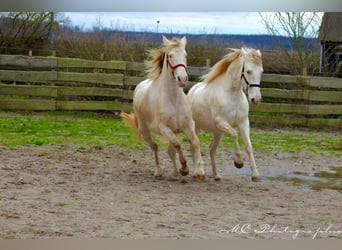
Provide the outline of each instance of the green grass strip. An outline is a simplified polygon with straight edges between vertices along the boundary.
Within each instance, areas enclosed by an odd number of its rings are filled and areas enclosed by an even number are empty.
[[[147,144],[138,139],[138,134],[125,124],[120,119],[116,119],[93,112],[46,112],[32,113],[8,112],[2,111],[0,114],[0,146],[15,147],[27,145],[36,145],[40,146],[52,144],[58,144],[69,143],[81,146],[107,146],[114,145],[130,149],[139,149],[148,148]],[[251,128],[251,140],[255,150],[282,152],[294,151],[299,152],[303,151],[324,154],[342,155],[342,141],[339,131],[334,132],[320,131],[282,129],[278,130],[263,129]],[[201,133],[199,137],[201,142],[201,148],[206,151],[211,140],[211,135],[207,133]],[[232,140],[227,134],[220,143],[220,148],[226,147],[233,148]],[[187,139],[183,135],[179,135],[184,144],[188,145]],[[167,146],[166,142],[158,139],[158,143],[163,147]],[[239,138],[242,149],[243,145],[241,138]]]

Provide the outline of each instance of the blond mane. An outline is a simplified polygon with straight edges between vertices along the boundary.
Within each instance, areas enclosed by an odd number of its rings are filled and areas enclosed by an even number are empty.
[[[152,80],[156,80],[160,75],[162,71],[164,58],[166,53],[170,52],[172,49],[178,47],[180,44],[180,40],[177,38],[173,38],[171,43],[168,45],[163,44],[163,48],[153,49],[148,51],[151,58],[152,59],[148,61],[144,61],[147,68],[148,78]]]
[[[201,80],[207,83],[211,83],[212,82],[218,77],[227,71],[232,62],[239,58],[242,54],[241,49],[233,51],[225,56],[211,68],[210,72],[202,76]],[[257,50],[249,48],[245,48],[243,49],[247,51],[247,57],[251,60],[258,65],[262,65],[261,57]]]

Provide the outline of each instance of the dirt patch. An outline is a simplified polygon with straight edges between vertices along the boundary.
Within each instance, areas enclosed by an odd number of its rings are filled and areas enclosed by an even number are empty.
[[[328,171],[330,167],[342,167],[342,160],[338,157],[327,157],[305,153],[281,153],[255,152],[256,163],[263,178],[261,182],[255,183],[250,181],[248,161],[242,171],[233,167],[232,151],[220,150],[217,160],[222,177],[220,183],[211,179],[208,152],[203,152],[206,173],[209,177],[206,182],[199,182],[188,176],[185,184],[171,180],[172,168],[165,149],[160,151],[161,161],[165,176],[164,180],[153,180],[154,161],[150,150],[133,151],[112,146],[107,148],[95,147],[84,148],[68,145],[39,147],[0,148],[0,238],[175,238],[201,238],[208,239],[231,238],[342,238],[342,192],[324,188],[319,191],[270,178],[276,174],[285,174],[297,171],[308,173],[316,171]],[[190,156],[187,152],[187,158],[190,162]]]

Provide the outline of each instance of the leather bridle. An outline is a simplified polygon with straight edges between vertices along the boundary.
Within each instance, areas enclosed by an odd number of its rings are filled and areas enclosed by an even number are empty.
[[[243,62],[243,64],[241,76],[240,80],[244,79],[244,80],[248,87],[259,87],[259,88],[261,87],[260,84],[253,84],[249,83],[245,75],[245,62]]]

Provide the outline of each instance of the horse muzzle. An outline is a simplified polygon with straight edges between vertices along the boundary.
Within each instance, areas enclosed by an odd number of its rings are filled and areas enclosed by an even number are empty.
[[[187,72],[185,68],[181,67],[181,68],[176,69],[173,73],[174,78],[176,81],[178,85],[178,86],[182,88],[186,86],[188,82],[188,76]]]
[[[188,82],[188,76],[183,77],[177,76],[176,79],[178,86],[182,88],[186,87],[186,86]]]
[[[260,103],[262,98],[260,90],[260,87],[248,87],[248,98],[249,102],[256,105]],[[260,86],[259,84],[258,86]]]
[[[261,98],[262,97],[258,98],[253,97],[249,99],[249,100],[252,104],[257,105],[260,103],[261,103]]]

